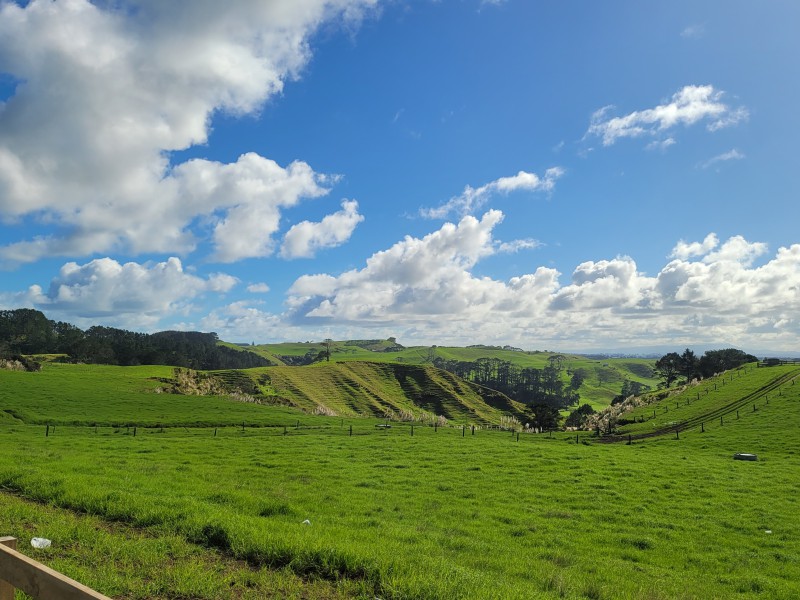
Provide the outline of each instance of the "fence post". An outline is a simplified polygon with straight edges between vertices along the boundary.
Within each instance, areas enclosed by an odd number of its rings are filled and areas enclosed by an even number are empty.
[[[0,600],[14,600],[15,593],[12,585],[1,579],[0,580]],[[17,539],[13,537],[0,537],[0,544],[16,551],[17,545]]]
[[[462,437],[466,436],[465,435],[465,425],[462,425]]]
[[[349,430],[349,436],[352,436],[352,425],[350,425]]]
[[[46,427],[46,437],[50,436],[49,435],[49,431],[50,427],[48,424]]]

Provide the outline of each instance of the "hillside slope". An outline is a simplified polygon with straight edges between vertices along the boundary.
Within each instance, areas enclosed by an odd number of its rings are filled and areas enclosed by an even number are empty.
[[[524,421],[524,406],[493,390],[466,382],[447,372],[428,365],[411,365],[354,361],[323,363],[305,367],[273,367],[234,372],[227,371],[214,374],[240,388],[248,386],[242,384],[241,377],[246,375],[261,394],[310,412],[323,411],[341,416],[366,415],[370,416],[409,415],[419,418],[423,412],[456,421],[489,424],[499,424],[504,416],[510,415]]]
[[[675,436],[685,431],[704,431],[709,427],[740,419],[742,413],[755,412],[768,407],[771,397],[774,402],[796,391],[795,384],[800,375],[800,368],[791,365],[760,368],[753,363],[686,386],[650,393],[608,410],[606,415],[600,416],[600,430],[616,429],[618,436],[607,436],[606,441],[644,439],[668,435]]]
[[[653,370],[655,361],[651,359],[635,358],[600,358],[546,351],[523,351],[508,347],[486,346],[481,345],[466,347],[426,346],[402,347],[391,338],[382,342],[375,340],[332,341],[330,348],[330,362],[346,362],[359,361],[397,363],[405,365],[430,365],[436,359],[470,362],[482,359],[492,359],[507,361],[516,366],[526,368],[545,369],[553,357],[561,357],[559,361],[563,367],[561,377],[566,385],[574,373],[579,370],[585,379],[578,391],[581,403],[588,403],[597,409],[607,406],[620,391],[623,381],[635,381],[655,388],[659,381]],[[321,342],[297,342],[248,346],[248,350],[260,355],[277,364],[306,364],[319,356],[327,347]]]

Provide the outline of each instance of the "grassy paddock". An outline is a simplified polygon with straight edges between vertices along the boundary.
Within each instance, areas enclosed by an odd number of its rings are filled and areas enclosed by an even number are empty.
[[[293,408],[276,406],[266,410],[262,406],[235,401],[219,396],[188,396],[156,393],[157,388],[165,386],[159,379],[172,377],[173,368],[160,366],[128,367],[93,365],[45,364],[42,371],[34,373],[7,371],[0,372],[0,423],[14,418],[28,424],[40,424],[100,426],[187,426],[240,425],[244,420],[248,425],[281,427],[295,422],[302,417],[305,424],[330,425],[330,419],[305,414]]]
[[[421,427],[395,423],[391,429],[376,429],[377,420],[304,417],[299,429],[291,427],[300,413],[284,408],[233,403],[224,399],[153,394],[143,373],[114,368],[68,369],[56,365],[36,374],[2,373],[0,420],[0,534],[53,539],[53,547],[36,557],[115,597],[246,597],[245,587],[266,596],[322,598],[343,596],[386,599],[519,598],[800,598],[800,452],[793,441],[800,422],[800,385],[784,384],[779,395],[723,425],[630,445],[597,445],[593,437],[516,435],[507,432]],[[686,407],[706,411],[729,399],[744,396],[781,372],[767,369],[749,372],[709,391],[707,404]],[[194,425],[225,417],[227,427],[145,427],[157,417]],[[96,414],[131,426],[76,427]],[[241,411],[248,411],[254,422],[290,425],[241,429]],[[733,452],[756,452],[760,462],[733,462]]]
[[[231,559],[217,551],[193,544],[187,544],[185,538],[171,533],[146,532],[122,523],[112,523],[93,515],[81,514],[25,500],[11,494],[0,492],[0,525],[3,534],[18,537],[19,551],[94,588],[103,588],[107,595],[132,599],[196,598],[201,599],[261,599],[268,597],[295,599],[331,600],[348,598],[359,593],[359,589],[348,582],[339,583],[299,577],[289,570],[254,569],[245,562]],[[28,544],[32,536],[46,537],[55,543],[50,548],[38,550]]]
[[[413,437],[403,428],[352,436],[340,428],[304,430],[286,436],[237,434],[232,430],[215,438],[208,429],[168,435],[93,435],[86,430],[65,428],[46,438],[40,427],[15,426],[0,433],[4,451],[0,457],[0,487],[36,501],[92,515],[159,536],[170,536],[213,548],[253,566],[267,566],[301,576],[348,582],[354,595],[376,594],[383,598],[750,598],[795,598],[800,592],[800,535],[797,500],[800,489],[800,455],[780,432],[799,424],[800,397],[790,395],[728,428],[630,446],[575,444],[574,437],[522,436],[486,431],[462,437],[461,430],[417,428]],[[98,589],[123,596],[126,583],[108,580],[100,573],[92,580]],[[755,444],[763,459],[757,463],[732,462],[731,452],[752,450]],[[46,534],[22,531],[19,536]],[[54,531],[55,548],[62,542]]]

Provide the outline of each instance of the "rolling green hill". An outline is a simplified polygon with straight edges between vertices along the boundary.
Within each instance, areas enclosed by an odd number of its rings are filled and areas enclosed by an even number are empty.
[[[524,406],[493,390],[472,384],[430,365],[412,365],[353,361],[321,363],[305,367],[274,367],[241,371],[258,383],[261,392],[311,413],[323,411],[340,416],[370,415],[379,417],[385,415],[413,415],[417,418],[424,412],[459,422],[498,424],[504,416],[509,415],[525,420]]]
[[[28,424],[178,426],[221,426],[245,423],[256,426],[280,426],[302,417],[304,422],[324,418],[318,415],[429,420],[440,416],[459,423],[499,425],[509,415],[525,421],[524,406],[493,390],[472,384],[431,366],[353,362],[349,363],[323,363],[305,367],[271,367],[203,373],[181,371],[197,385],[179,386],[172,367],[126,367],[45,363],[41,371],[36,373],[0,370],[0,419],[19,419]],[[263,404],[278,405],[278,412],[266,410]]]
[[[754,364],[749,364],[707,379],[672,389],[649,393],[618,407],[612,407],[602,429],[614,428],[622,439],[644,439],[666,435],[675,436],[687,431],[702,432],[709,428],[722,427],[740,419],[745,413],[756,413],[760,410],[768,408],[771,398],[773,402],[783,399],[786,395],[795,393],[795,386],[800,377],[800,367],[793,365],[759,367]]]
[[[585,376],[585,382],[578,392],[582,403],[589,403],[595,408],[607,407],[619,392],[624,379],[640,382],[655,388],[659,381],[653,374],[654,359],[620,358],[597,359],[584,356],[544,351],[529,351],[491,346],[452,347],[442,346],[425,346],[403,347],[390,340],[364,340],[332,341],[330,362],[368,361],[420,365],[430,364],[436,359],[472,362],[482,358],[496,359],[510,362],[516,366],[543,369],[550,364],[551,357],[560,356],[563,369],[561,376],[566,383],[575,371],[581,370]],[[324,342],[298,342],[249,346],[246,348],[278,364],[300,363],[312,360],[326,350]]]

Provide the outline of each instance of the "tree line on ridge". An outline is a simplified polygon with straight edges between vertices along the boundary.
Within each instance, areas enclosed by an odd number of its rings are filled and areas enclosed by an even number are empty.
[[[237,369],[271,365],[269,361],[254,353],[218,345],[217,333],[166,331],[151,334],[139,333],[109,327],[95,326],[83,330],[69,323],[52,321],[39,311],[31,309],[0,310],[0,358],[13,358],[22,359],[22,355],[49,354],[63,354],[65,361],[127,366],[142,365],[165,365],[204,370]],[[27,365],[31,361],[20,361]]]

